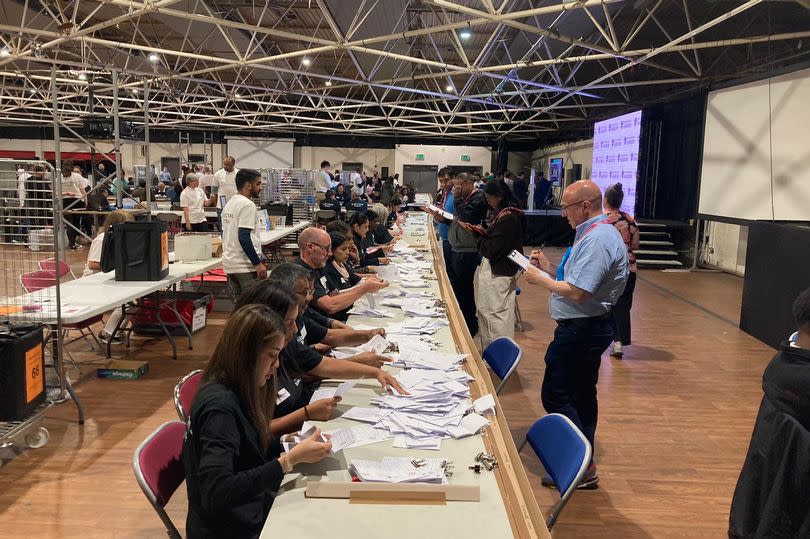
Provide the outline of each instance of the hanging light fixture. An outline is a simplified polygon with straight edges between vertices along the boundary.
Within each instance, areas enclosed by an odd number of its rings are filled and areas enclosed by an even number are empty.
[[[325,83],[325,86],[330,87],[328,86],[332,86],[332,84],[333,84],[331,80],[327,80]]]
[[[472,33],[471,29],[469,27],[465,28],[462,28],[459,32],[458,36],[463,40],[467,40],[471,38],[472,37]]]
[[[9,57],[11,54],[11,50],[9,49],[10,48],[6,46],[1,49],[0,50],[0,57]]]
[[[151,52],[147,57],[150,63],[157,63],[160,59],[159,55],[155,52]]]
[[[452,93],[453,91],[454,90],[452,85],[448,84],[445,89],[447,93]]]
[[[78,79],[84,81],[86,81],[87,80],[87,76],[85,72],[80,72],[78,75]]]
[[[311,59],[310,59],[307,57],[303,57],[301,64],[308,67],[311,63]]]

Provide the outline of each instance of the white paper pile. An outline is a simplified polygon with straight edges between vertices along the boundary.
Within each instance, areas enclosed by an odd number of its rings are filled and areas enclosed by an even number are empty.
[[[381,462],[364,459],[353,459],[349,467],[352,474],[362,481],[371,482],[406,483],[422,483],[445,484],[447,480],[444,471],[445,460],[441,459],[421,459],[417,460],[406,457],[384,457]]]
[[[420,317],[436,317],[445,318],[446,316],[445,308],[437,306],[435,300],[414,300],[412,299],[407,302],[401,307],[406,315],[410,315]]]
[[[375,272],[376,276],[383,280],[390,282],[396,282],[400,280],[400,275],[399,270],[397,266],[393,264],[387,265],[381,265],[375,267]]]
[[[395,313],[389,309],[384,309],[376,306],[376,302],[373,298],[369,299],[369,295],[366,295],[355,302],[348,314],[364,317],[393,317]]]
[[[432,334],[440,329],[449,325],[446,319],[440,318],[416,317],[411,317],[400,323],[395,323],[389,324],[386,328],[386,333],[389,339],[393,337],[400,337],[404,335],[409,335]],[[398,339],[393,338],[394,342]]]
[[[368,425],[360,425],[356,426],[344,428],[329,432],[332,444],[332,453],[336,453],[348,448],[362,446],[381,442],[390,438],[390,435],[381,430],[373,428]]]
[[[455,371],[466,377],[470,376],[462,371],[458,370],[459,366],[467,355],[463,354],[414,351],[406,347],[405,350],[401,348],[392,365],[409,369],[423,369],[447,371]],[[408,375],[411,371],[407,371],[399,376]]]
[[[485,416],[488,415],[494,415],[496,405],[492,394],[487,394],[482,396],[474,401],[474,408],[477,413]]]

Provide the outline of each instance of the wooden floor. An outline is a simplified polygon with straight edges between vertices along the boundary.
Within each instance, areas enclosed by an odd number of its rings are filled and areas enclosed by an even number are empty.
[[[737,329],[742,280],[725,274],[640,272],[633,313],[633,343],[621,361],[604,356],[599,383],[601,413],[596,447],[601,489],[575,494],[552,533],[559,538],[589,537],[614,538],[725,537],[729,502],[749,439],[761,395],[761,374],[774,351]],[[135,339],[132,357],[150,360],[150,373],[140,381],[95,380],[89,366],[77,388],[89,416],[83,429],[76,424],[76,409],[70,402],[51,408],[45,421],[52,438],[44,449],[0,452],[6,463],[0,470],[0,537],[162,537],[162,525],[135,483],[131,465],[133,449],[162,422],[177,419],[171,397],[173,385],[185,372],[203,365],[221,331],[223,316],[209,320],[209,328],[195,338],[195,350],[183,350],[181,360],[171,360],[169,347],[164,341]],[[524,350],[524,362],[499,399],[516,440],[521,439],[530,424],[544,413],[539,398],[544,353],[554,325],[547,317],[547,294],[524,283],[520,303],[526,331],[516,336]],[[540,466],[529,450],[522,456],[543,511],[555,502],[554,492],[539,486]],[[185,492],[182,487],[170,504],[169,513],[178,525],[184,524]]]

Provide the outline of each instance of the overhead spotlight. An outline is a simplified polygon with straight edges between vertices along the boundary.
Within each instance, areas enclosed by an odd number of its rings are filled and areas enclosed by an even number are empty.
[[[448,84],[445,89],[446,91],[446,92],[450,93],[453,92],[453,86]]]
[[[155,52],[151,52],[147,57],[150,63],[157,63],[160,59],[159,55]]]
[[[467,40],[471,38],[472,36],[472,32],[470,28],[468,27],[469,28],[464,28],[459,31],[458,36],[463,40]]]
[[[325,86],[332,86],[332,81],[328,80],[325,82]]]
[[[1,49],[0,50],[0,57],[9,57],[11,54],[10,48],[6,46]]]
[[[37,90],[34,88],[30,88],[28,93],[35,94]]]
[[[130,92],[134,94],[137,94],[139,91],[139,89],[135,87],[131,87],[133,88],[130,88]]]
[[[309,66],[311,63],[311,59],[307,58],[309,57],[304,57],[302,60],[302,65],[307,66]]]
[[[242,97],[241,94],[237,93],[234,93],[233,96],[235,99],[240,99]]]
[[[78,79],[84,81],[88,80],[87,79],[87,77],[86,73],[82,72],[81,71],[78,75]]]

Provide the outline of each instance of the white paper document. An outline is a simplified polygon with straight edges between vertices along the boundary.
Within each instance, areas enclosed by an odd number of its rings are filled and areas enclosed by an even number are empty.
[[[522,254],[515,250],[513,250],[507,257],[524,270],[533,270],[539,272],[543,275],[548,278],[553,279],[551,275],[544,271],[536,267],[531,264],[529,259]]]
[[[441,208],[438,207],[431,203],[426,206],[432,211],[438,214],[444,218],[448,220],[453,220],[454,218],[453,214],[450,213]]]
[[[351,473],[363,482],[411,483],[423,483],[446,484],[447,480],[444,471],[445,459],[412,459],[408,457],[385,457],[381,462],[364,459],[352,459],[350,467]]]
[[[492,394],[486,394],[479,398],[474,401],[474,408],[476,413],[483,415],[495,415],[495,406],[496,406],[494,398]]]
[[[390,436],[368,425],[363,424],[330,432],[332,444],[332,453],[336,453],[348,448],[362,446],[381,442],[390,438]]]

